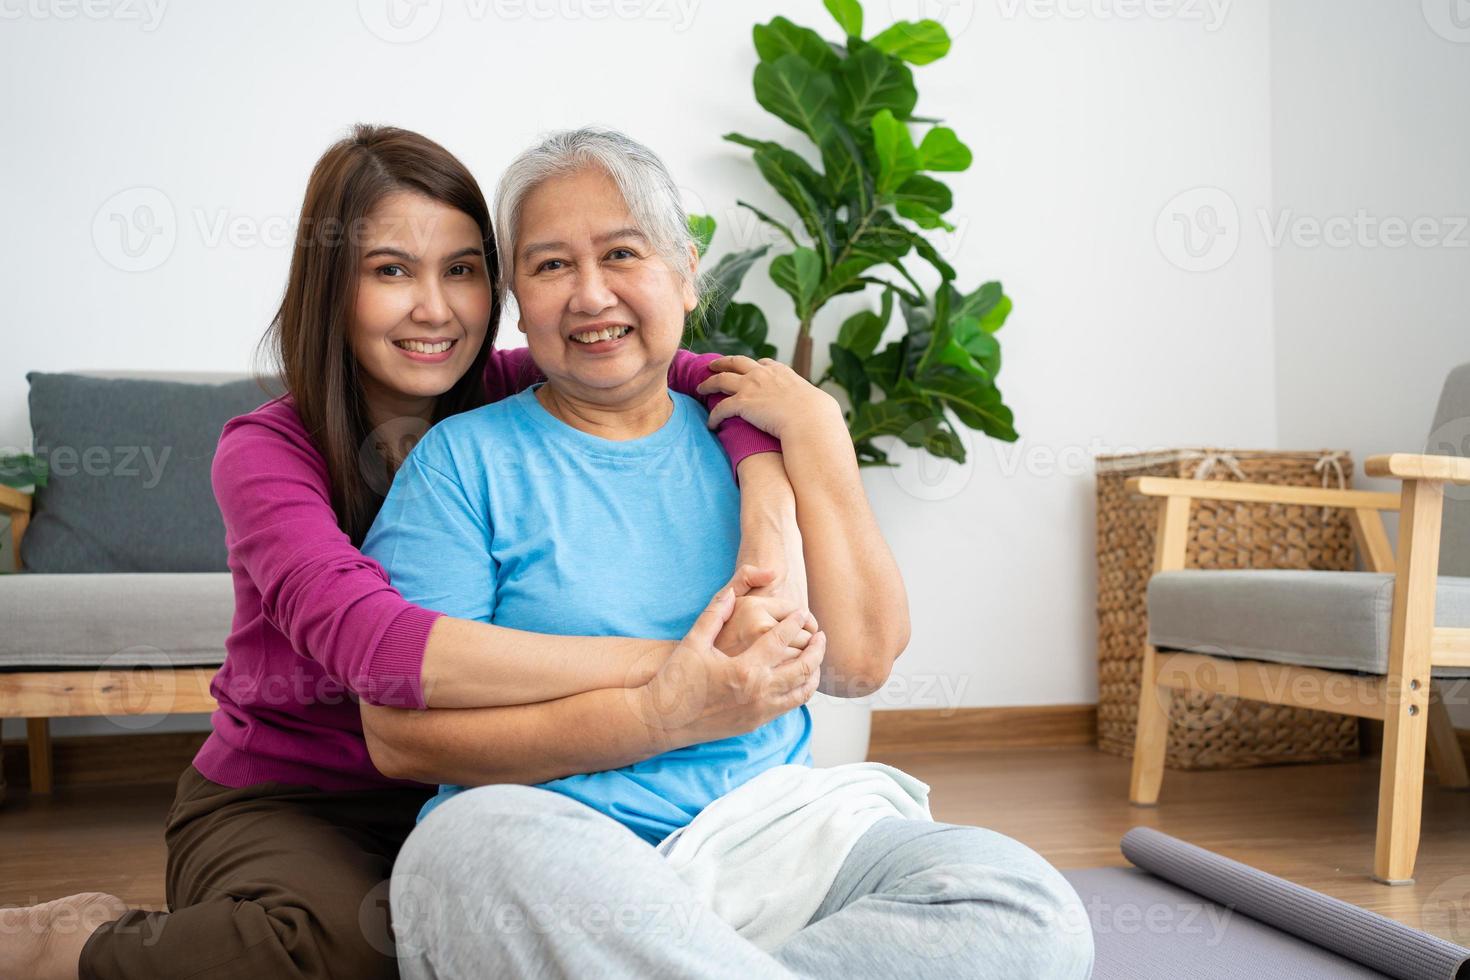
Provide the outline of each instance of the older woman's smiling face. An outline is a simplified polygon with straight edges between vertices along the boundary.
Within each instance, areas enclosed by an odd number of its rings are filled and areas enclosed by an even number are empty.
[[[513,287],[532,358],[554,386],[570,395],[612,408],[666,383],[667,370],[681,342],[686,314],[694,309],[698,299],[692,284],[695,258],[691,250],[689,278],[676,274],[638,228],[616,184],[601,169],[589,168],[567,176],[549,178],[529,193],[522,203],[515,248]]]

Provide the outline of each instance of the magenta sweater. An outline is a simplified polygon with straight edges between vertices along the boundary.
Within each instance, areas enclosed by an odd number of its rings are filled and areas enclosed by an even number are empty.
[[[286,395],[225,424],[212,465],[212,483],[224,523],[237,604],[223,664],[210,686],[219,706],[212,716],[213,731],[194,759],[196,768],[208,779],[235,788],[273,780],[336,792],[418,784],[384,777],[373,767],[363,738],[357,698],[381,705],[424,708],[420,677],[428,633],[440,613],[408,603],[393,589],[381,565],[363,555],[339,527],[331,505],[325,463]],[[525,349],[492,352],[485,371],[486,396],[492,402],[541,380]],[[730,419],[717,433],[734,465],[752,453],[779,449],[779,443],[742,420]],[[706,364],[716,356],[679,352],[669,373],[669,387],[713,405],[724,396],[699,397],[694,388],[710,374]]]

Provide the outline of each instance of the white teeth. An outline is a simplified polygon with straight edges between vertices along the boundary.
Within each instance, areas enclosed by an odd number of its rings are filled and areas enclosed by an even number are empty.
[[[444,341],[433,344],[425,344],[418,341],[407,340],[394,342],[400,348],[414,352],[429,354],[441,353],[447,351],[452,345],[454,341]]]
[[[572,339],[580,343],[589,344],[601,341],[619,338],[625,335],[633,329],[629,326],[624,325],[613,328],[605,328],[600,330],[583,332],[572,335]]]

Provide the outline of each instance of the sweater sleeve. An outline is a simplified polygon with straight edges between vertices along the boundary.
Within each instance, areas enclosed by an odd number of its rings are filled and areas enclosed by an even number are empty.
[[[719,424],[717,435],[729,458],[738,483],[738,464],[749,456],[765,452],[781,452],[781,443],[777,440],[740,417],[732,417]],[[697,354],[681,348],[676,354],[669,372],[669,384],[671,389],[687,395],[699,401],[709,410],[729,396],[723,393],[700,395],[696,387],[712,375],[708,365],[721,356],[715,353]]]
[[[263,616],[286,636],[296,652],[318,662],[329,676],[365,701],[383,706],[424,708],[421,671],[429,631],[441,613],[416,606],[402,599],[379,564],[361,553],[339,527],[330,502],[325,464],[304,437],[244,416],[225,425],[211,468],[212,485],[225,525],[227,548],[260,592]]]
[[[493,348],[487,357],[484,376],[484,387],[487,402],[495,402],[521,391],[535,383],[545,380],[531,358],[528,348],[503,349]]]

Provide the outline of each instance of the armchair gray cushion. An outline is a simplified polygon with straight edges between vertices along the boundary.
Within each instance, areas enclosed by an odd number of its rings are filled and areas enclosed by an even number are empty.
[[[224,662],[224,645],[234,614],[234,593],[230,572],[170,574],[25,574],[4,576],[0,593],[0,670],[79,669],[107,666],[116,668],[214,666]]]
[[[1155,574],[1148,586],[1149,638],[1155,647],[1261,661],[1386,675],[1394,582],[1392,575],[1357,572],[1269,570],[1192,570]],[[1439,577],[1435,622],[1442,627],[1470,628],[1470,577]],[[1437,667],[1432,674],[1437,677],[1470,677],[1470,668]]]

